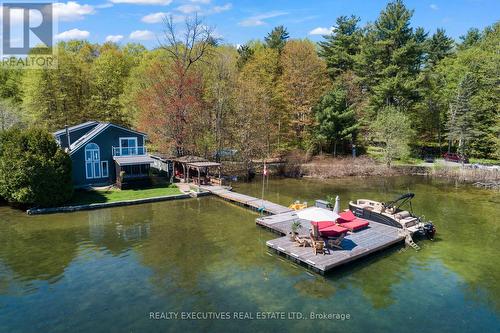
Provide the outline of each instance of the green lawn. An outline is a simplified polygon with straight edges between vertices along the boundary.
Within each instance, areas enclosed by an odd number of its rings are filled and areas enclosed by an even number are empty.
[[[107,203],[128,200],[142,199],[162,196],[182,194],[182,192],[175,186],[161,186],[150,188],[145,189],[123,190],[114,189],[110,190],[95,190],[91,191],[79,190],[75,191],[70,205],[80,205],[96,203]]]
[[[473,158],[469,158],[470,163],[477,163],[487,165],[500,165],[500,160],[492,159],[487,159]]]

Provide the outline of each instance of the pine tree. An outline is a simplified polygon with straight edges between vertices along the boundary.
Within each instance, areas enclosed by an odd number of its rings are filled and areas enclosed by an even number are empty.
[[[337,150],[337,144],[342,141],[347,139],[354,140],[358,128],[358,124],[355,118],[355,113],[353,108],[348,105],[346,94],[343,90],[337,89],[329,92],[323,96],[314,110],[316,117],[317,126],[316,130],[319,141],[324,141],[333,144],[333,155],[336,156]]]
[[[249,44],[245,44],[243,45],[242,45],[237,49],[239,57],[238,58],[237,64],[239,69],[241,69],[245,64],[247,62],[250,60],[254,53],[254,51]]]
[[[364,39],[362,50],[357,67],[357,71],[365,88],[371,93],[370,102],[371,109],[376,112],[386,106],[392,105],[402,109],[410,109],[412,105],[418,98],[415,87],[415,79],[421,68],[424,52],[424,45],[426,34],[422,28],[413,29],[410,22],[413,12],[407,9],[401,0],[395,0],[387,5],[374,24],[368,28],[368,32]]]
[[[266,45],[270,48],[278,50],[278,52],[281,52],[289,38],[289,34],[286,28],[282,25],[275,27],[265,38]]]
[[[441,60],[448,56],[452,53],[453,46],[454,44],[453,39],[447,36],[444,29],[437,29],[436,33],[434,33],[427,43],[427,65],[431,67],[437,64]]]
[[[471,99],[474,93],[476,84],[474,77],[471,73],[466,73],[458,86],[456,97],[450,106],[448,126],[448,136],[451,147],[451,142],[458,142],[458,151],[462,156],[466,156],[469,146],[470,141],[473,137],[475,132],[474,116],[474,112],[471,105]]]
[[[355,16],[341,16],[337,18],[334,30],[330,35],[324,36],[325,40],[319,43],[320,47],[319,55],[326,61],[330,77],[334,79],[340,74],[353,69],[355,62],[355,55],[360,52],[360,43],[362,36],[362,32],[357,25],[361,19]]]

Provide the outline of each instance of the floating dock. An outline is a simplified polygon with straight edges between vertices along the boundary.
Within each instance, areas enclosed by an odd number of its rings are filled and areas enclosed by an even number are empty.
[[[341,243],[342,249],[335,249],[327,248],[325,254],[315,255],[311,247],[299,247],[297,243],[291,240],[289,236],[293,222],[299,221],[302,227],[298,229],[299,235],[308,236],[311,225],[309,220],[300,219],[295,212],[287,207],[246,195],[233,192],[226,188],[218,186],[201,186],[202,190],[208,191],[228,201],[268,214],[268,216],[263,216],[256,219],[257,225],[261,226],[282,236],[265,242],[269,248],[286,257],[292,261],[301,264],[318,273],[323,274],[336,267],[350,262],[404,241],[406,236],[401,229],[376,222],[371,221],[368,227],[358,231],[348,233]]]

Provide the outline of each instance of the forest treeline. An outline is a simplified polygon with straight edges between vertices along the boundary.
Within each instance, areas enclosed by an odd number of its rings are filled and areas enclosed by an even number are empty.
[[[481,158],[500,158],[500,81],[500,23],[496,22],[483,30],[471,29],[456,42],[442,28],[432,32],[411,25],[413,12],[398,0],[388,3],[375,22],[361,26],[359,16],[341,16],[336,19],[333,31],[318,43],[305,39],[292,39],[284,26],[275,27],[263,40],[254,40],[238,47],[223,44],[214,37],[213,31],[197,18],[191,18],[178,32],[171,21],[165,20],[165,32],[157,48],[149,50],[138,44],[93,44],[86,41],[71,41],[58,43],[58,69],[36,70],[0,70],[0,131],[17,123],[23,126],[37,125],[53,130],[89,120],[108,121],[137,128],[147,133],[153,150],[179,155],[189,153],[211,156],[215,153],[237,150],[242,160],[275,156],[297,149],[312,152],[349,153],[353,144],[361,151],[370,144],[377,144],[387,149],[387,159],[425,152],[436,154],[450,150]]]

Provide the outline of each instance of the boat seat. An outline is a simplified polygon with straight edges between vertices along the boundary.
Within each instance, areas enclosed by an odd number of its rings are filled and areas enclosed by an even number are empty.
[[[417,219],[418,218],[412,217],[411,216],[400,220],[400,224],[401,222],[406,228],[411,227],[415,225],[416,225]]]
[[[407,211],[402,211],[400,212],[399,212],[393,215],[397,219],[404,219],[408,217],[411,217],[411,214]]]

